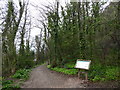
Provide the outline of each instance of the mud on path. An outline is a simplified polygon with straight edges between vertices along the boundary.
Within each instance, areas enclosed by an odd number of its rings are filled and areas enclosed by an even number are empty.
[[[23,83],[24,84],[20,87],[23,88],[82,88],[86,87],[82,84],[84,82],[76,77],[66,75],[56,72],[52,71],[48,69],[47,69],[46,65],[42,65],[33,69],[30,75],[30,79]]]

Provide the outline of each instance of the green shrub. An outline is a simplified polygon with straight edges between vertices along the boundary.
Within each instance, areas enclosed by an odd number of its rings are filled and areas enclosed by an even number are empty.
[[[3,80],[2,83],[2,90],[13,90],[13,88],[20,88],[20,86],[18,85],[12,85],[14,84],[13,80]]]
[[[13,84],[13,80],[4,80],[3,82],[2,80],[2,85]]]
[[[5,77],[0,77],[0,85],[2,85],[2,81],[4,78]]]
[[[119,74],[119,69],[120,68],[110,67],[106,70],[106,79],[109,80],[116,80],[120,77]]]
[[[28,69],[22,69],[18,70],[12,77],[14,78],[21,79],[28,79],[29,75],[29,72],[32,70]]]
[[[88,76],[89,80],[94,81],[105,81],[112,80],[116,80],[120,79],[120,75],[119,74],[120,68],[113,66],[103,66],[99,64],[95,64],[97,65],[91,65]]]
[[[20,55],[18,57],[17,65],[17,69],[22,69],[26,68],[27,69],[32,68],[35,64],[33,60],[34,59],[34,55],[33,57],[29,52],[28,54]]]
[[[100,81],[105,81],[107,80],[99,75],[96,75],[92,80],[93,82]]]
[[[16,72],[12,77],[11,75],[12,78],[21,79],[25,80],[28,79],[29,75],[29,72],[32,70],[28,69],[21,69],[17,71]],[[13,85],[16,84],[12,81],[14,80],[2,80],[2,90],[13,90],[15,88],[20,88],[20,86],[18,85]]]
[[[0,81],[3,79],[5,78],[0,76]]]
[[[91,65],[90,69],[88,73],[88,76],[89,80],[95,81],[99,81],[101,79],[105,77],[105,71],[106,71],[104,67],[103,67],[99,64],[97,65]],[[99,79],[98,80],[98,78],[99,78]]]
[[[74,68],[75,66],[75,64],[73,63],[69,63],[65,64],[65,67],[68,68]]]
[[[47,65],[47,69],[48,67],[50,70],[51,66],[52,65]]]
[[[96,75],[92,80],[93,81],[97,81],[101,80],[100,76]]]
[[[12,90],[16,88],[20,88],[20,86],[18,85],[14,85],[8,84],[3,86],[2,85],[2,90]]]

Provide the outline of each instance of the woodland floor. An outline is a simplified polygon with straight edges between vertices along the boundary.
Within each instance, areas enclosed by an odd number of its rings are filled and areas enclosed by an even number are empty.
[[[87,82],[89,83],[84,83],[84,80],[80,79],[79,80],[77,76],[67,75],[62,74],[54,71],[49,70],[46,66],[47,65],[42,65],[33,69],[30,75],[30,79],[23,83],[21,87],[22,88],[103,88],[101,87],[105,88],[109,88],[116,87],[117,84],[118,86],[117,82],[116,85],[114,82],[114,84],[110,82],[111,83],[95,83]]]

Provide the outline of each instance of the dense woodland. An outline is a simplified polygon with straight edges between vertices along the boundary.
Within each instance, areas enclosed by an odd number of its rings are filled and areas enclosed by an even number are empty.
[[[100,68],[105,68],[105,69],[110,66],[110,68],[111,66],[113,71],[109,72],[111,73],[115,70],[119,68],[120,62],[120,2],[110,2],[108,6],[103,6],[108,2],[76,2],[66,3],[65,7],[61,6],[59,2],[55,2],[54,5],[50,4],[48,6],[44,4],[44,8],[39,7],[35,6],[33,7],[37,7],[41,15],[40,16],[37,22],[41,23],[43,26],[41,27],[37,26],[41,32],[40,35],[36,36],[34,41],[35,49],[31,49],[30,35],[32,28],[32,24],[31,20],[32,18],[28,10],[29,2],[25,1],[23,2],[19,0],[18,1],[18,6],[13,2],[7,2],[6,7],[2,8],[0,8],[0,13],[1,17],[0,18],[2,21],[0,25],[0,26],[2,30],[2,60],[3,76],[5,77],[15,73],[17,70],[26,68],[30,68],[37,64],[40,64],[44,62],[47,62],[50,66],[52,68],[58,67],[59,68],[65,68],[66,64],[70,64],[69,65],[73,64],[75,65],[77,59],[91,60],[93,62],[92,63],[91,67],[96,68],[96,73],[98,69],[99,70],[98,66],[100,66]],[[15,43],[17,42],[15,41],[19,41],[19,45]],[[32,60],[36,59],[36,62]],[[116,71],[118,74],[118,70]],[[91,70],[90,73],[92,72]]]
[[[54,10],[52,10],[51,11],[52,7],[47,9],[50,9],[47,14],[48,22],[46,23],[46,27],[44,28],[45,32],[45,41],[48,48],[48,54],[50,62],[49,62],[53,67],[58,66],[62,67],[65,63],[69,62],[73,62],[77,60],[76,59],[80,58],[81,59],[92,60],[93,63],[100,63],[104,65],[117,65],[119,62],[119,56],[120,52],[119,51],[120,47],[119,43],[120,39],[119,34],[120,36],[119,29],[119,22],[120,24],[119,15],[120,14],[119,7],[119,3],[111,3],[104,11],[103,7],[104,3],[98,3],[100,2],[94,3],[88,3],[90,2],[82,3],[73,3],[73,2],[67,5],[66,4],[66,8],[61,7],[62,11],[58,11],[59,4],[58,2]]]

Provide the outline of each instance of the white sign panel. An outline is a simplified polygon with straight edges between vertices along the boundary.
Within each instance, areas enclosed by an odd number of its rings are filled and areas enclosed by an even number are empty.
[[[82,61],[78,60],[77,60],[75,68],[85,69],[88,70],[91,62],[89,59],[89,61],[85,61],[81,60]]]

